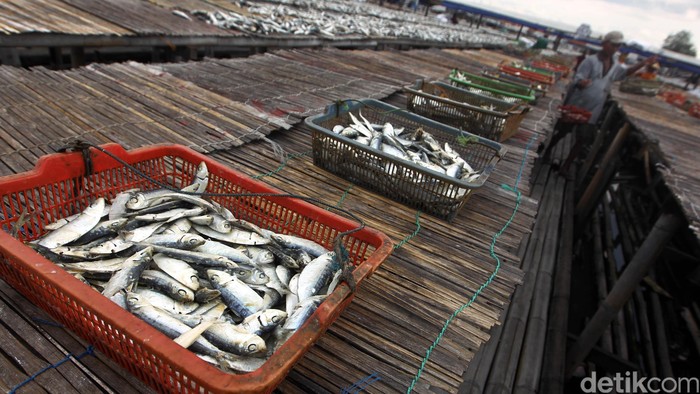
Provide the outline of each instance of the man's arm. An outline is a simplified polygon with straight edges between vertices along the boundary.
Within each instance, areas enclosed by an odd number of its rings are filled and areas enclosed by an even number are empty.
[[[625,76],[629,76],[633,74],[639,70],[643,67],[654,64],[658,59],[658,56],[654,55],[650,57],[639,62],[634,65],[629,67],[626,69]]]

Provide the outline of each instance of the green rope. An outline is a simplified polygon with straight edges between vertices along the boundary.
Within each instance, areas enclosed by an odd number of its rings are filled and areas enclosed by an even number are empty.
[[[500,185],[504,189],[516,193],[516,203],[512,214],[503,227],[492,237],[492,241],[490,245],[490,256],[495,259],[496,263],[495,269],[489,277],[464,305],[459,308],[448,318],[439,334],[433,344],[429,347],[416,375],[407,390],[407,393],[410,393],[419,380],[420,376],[428,361],[432,352],[446,332],[448,326],[457,315],[470,306],[477,298],[491,283],[496,278],[501,266],[501,262],[494,250],[496,241],[511,224],[519,208],[521,201],[521,193],[517,188],[522,176],[522,170],[526,163],[526,159],[529,151],[537,136],[534,134],[529,140],[524,153],[520,169],[513,187],[505,184]]]
[[[309,150],[304,152],[288,155],[287,156],[277,169],[258,175],[251,177],[254,179],[260,179],[264,177],[271,176],[277,173],[283,169],[287,164],[288,161],[295,158],[308,155],[313,151]]]
[[[496,267],[490,276],[472,296],[469,301],[459,308],[448,318],[433,344],[429,347],[416,375],[407,390],[407,393],[410,393],[419,380],[420,376],[428,361],[432,352],[444,335],[448,327],[457,315],[470,306],[477,298],[491,283],[496,278],[501,266],[501,262],[494,250],[496,241],[512,222],[518,210],[521,200],[521,194],[518,190],[504,184],[500,187],[516,193],[516,204],[511,216],[501,230],[494,234],[490,247],[490,254],[496,261]]]
[[[419,233],[420,229],[420,211],[417,211],[415,217],[416,230],[394,246],[394,250],[398,249],[407,243]]]
[[[350,191],[354,186],[352,183],[344,192],[339,201],[336,205],[336,207],[341,207],[344,201],[348,195]]]

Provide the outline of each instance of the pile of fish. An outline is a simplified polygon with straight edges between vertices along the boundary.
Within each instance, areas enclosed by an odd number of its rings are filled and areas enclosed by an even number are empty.
[[[147,191],[131,190],[117,194],[109,203],[103,198],[98,198],[80,213],[47,225],[48,232],[28,245],[35,250],[135,315],[209,362],[228,372],[245,373],[256,369],[304,323],[339,282],[343,270],[335,254],[316,242],[303,238],[269,231],[236,217],[226,208],[215,202],[199,197],[209,184],[206,164],[201,162],[194,183],[178,191],[160,189]]]
[[[442,147],[433,136],[420,127],[410,132],[402,127],[396,128],[389,122],[382,125],[370,123],[359,110],[358,115],[362,120],[361,122],[353,113],[348,112],[352,123],[348,125],[336,125],[331,129],[335,133],[354,140],[362,144],[381,151],[386,154],[414,163],[420,166],[454,178],[470,182],[475,181],[481,176],[481,172],[476,171],[454,150],[446,143]]]
[[[181,10],[173,11],[179,16],[189,19],[193,17],[222,28],[236,30],[251,34],[271,35],[269,34],[316,36],[330,38],[351,36],[408,38],[420,40],[442,42],[456,42],[474,44],[505,45],[508,41],[505,36],[472,28],[465,25],[458,26],[436,22],[431,18],[412,13],[390,10],[375,5],[344,1],[279,1],[273,2],[241,2],[238,6],[240,12],[229,10],[208,11],[204,10],[190,10],[189,14]]]
[[[479,81],[474,81],[467,75],[459,71],[457,71],[453,77],[454,79],[472,84],[467,85],[452,81],[453,85],[473,93],[481,95],[487,97],[494,98],[510,103],[518,103],[522,102],[522,99],[515,97],[507,95],[499,94],[487,89],[482,89],[473,85],[480,85]]]

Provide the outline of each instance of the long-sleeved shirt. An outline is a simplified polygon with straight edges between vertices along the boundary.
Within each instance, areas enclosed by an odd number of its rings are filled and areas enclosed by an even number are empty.
[[[595,124],[599,118],[613,82],[624,79],[626,75],[626,68],[618,62],[616,56],[612,60],[612,64],[607,74],[603,75],[603,63],[596,54],[586,57],[580,64],[572,81],[574,88],[570,91],[565,104],[576,106],[590,111],[592,115],[588,123]],[[578,88],[578,82],[589,78],[591,82],[586,88]]]

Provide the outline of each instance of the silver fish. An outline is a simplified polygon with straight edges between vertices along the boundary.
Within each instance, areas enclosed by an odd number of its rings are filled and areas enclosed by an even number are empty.
[[[70,244],[80,245],[88,243],[103,237],[116,235],[121,228],[127,223],[128,218],[117,218],[117,219],[102,221],[100,222],[82,236]]]
[[[63,258],[67,258],[87,260],[93,259],[94,255],[89,252],[90,251],[79,247],[64,246],[60,246],[52,249],[52,251],[58,255]]]
[[[181,260],[175,259],[159,253],[156,253],[153,258],[154,265],[193,291],[199,290],[200,285],[196,270],[187,263]]]
[[[247,284],[263,285],[267,284],[270,280],[270,278],[264,271],[257,267],[245,267],[241,265],[231,271],[236,275],[236,277],[242,281]]]
[[[218,290],[212,289],[204,287],[200,287],[195,293],[195,301],[201,304],[205,304],[219,298],[222,293]]]
[[[287,312],[276,309],[267,309],[255,313],[244,319],[240,326],[250,333],[258,335],[262,335],[271,331],[284,322],[287,316]]]
[[[155,222],[164,221],[168,223],[178,220],[182,218],[192,216],[196,216],[201,214],[205,212],[205,208],[199,207],[193,208],[176,208],[165,212],[143,215],[139,215],[134,217],[134,219],[143,221],[148,222]]]
[[[328,249],[317,243],[311,240],[296,236],[283,234],[272,234],[271,237],[273,240],[286,247],[293,249],[299,249],[303,250],[308,253],[313,257],[317,257],[324,254],[328,252]]]
[[[198,166],[192,184],[188,186],[180,189],[185,192],[197,193],[201,193],[205,192],[208,185],[209,179],[209,172],[206,164],[203,160]]]
[[[275,270],[278,278],[282,284],[287,285],[288,285],[290,280],[293,275],[291,270],[289,268],[282,265],[280,265],[275,267]]]
[[[252,357],[246,357],[231,355],[215,358],[207,355],[197,354],[197,356],[209,363],[220,368],[224,371],[235,373],[249,373],[258,369],[266,362],[266,358]]]
[[[204,243],[196,248],[197,251],[205,253],[213,254],[225,257],[237,263],[240,263],[248,265],[253,265],[256,263],[243,251],[215,241],[207,240]]]
[[[248,255],[254,264],[260,265],[261,264],[272,264],[275,258],[274,254],[268,249],[262,247],[250,246],[239,246],[238,249],[242,251]]]
[[[130,291],[139,279],[140,275],[152,261],[153,247],[148,247],[137,252],[125,260],[125,261],[121,269],[112,276],[101,293],[107,297],[111,297],[123,289]]]
[[[155,252],[164,254],[166,256],[182,260],[195,265],[206,267],[235,268],[239,266],[236,263],[225,257],[201,252],[184,250],[180,249],[164,247],[163,246],[153,245],[152,247]]]
[[[126,206],[127,202],[131,199],[132,195],[136,190],[135,188],[130,190],[119,193],[112,199],[111,204],[111,208],[109,212],[109,219],[112,220],[120,218],[125,217],[128,211]]]
[[[93,273],[112,274],[121,269],[127,258],[115,258],[113,259],[101,260],[84,262],[66,263],[57,264],[72,273]]]
[[[310,297],[299,303],[292,314],[287,319],[282,327],[285,330],[295,330],[299,329],[316,310],[320,304],[324,301],[327,296],[325,295],[318,295]]]
[[[340,269],[340,265],[336,260],[334,252],[328,252],[311,261],[301,272],[299,278],[297,295],[302,303],[307,299],[313,296],[318,295],[322,288],[328,284],[334,275],[336,271]]]
[[[89,253],[96,255],[109,255],[118,253],[128,249],[134,245],[132,242],[126,241],[120,237],[115,238],[104,242],[100,244],[89,249]]]
[[[142,241],[143,244],[149,244],[163,246],[173,248],[178,248],[186,250],[193,250],[207,242],[200,235],[185,233],[187,234],[157,234],[149,237]]]
[[[164,312],[159,310],[145,300],[137,293],[127,292],[126,301],[129,311],[155,328],[170,338],[176,338],[189,331],[190,327]],[[194,351],[216,357],[221,354],[221,350],[200,336],[190,347]]]
[[[51,249],[56,247],[61,246],[76,240],[93,228],[99,222],[105,207],[105,202],[104,198],[98,198],[89,206],[75,219],[56,230],[50,232],[37,241],[38,244]]]
[[[190,218],[191,222],[198,225],[207,226],[216,231],[222,233],[230,233],[233,227],[230,221],[226,219],[222,216],[218,214],[208,214],[206,215],[198,216]]]
[[[134,242],[140,242],[146,239],[155,233],[164,226],[167,224],[164,222],[156,222],[138,227],[132,230],[126,231],[121,231],[121,236],[125,241]]]
[[[221,297],[230,309],[240,316],[245,318],[261,309],[263,302],[263,298],[258,295],[254,290],[234,276],[219,270],[207,270],[207,274],[209,279],[212,283],[221,293]]]
[[[157,270],[147,270],[142,271],[140,278],[138,280],[139,283],[150,287],[167,295],[177,301],[184,302],[193,302],[195,299],[195,295],[193,291],[172,277],[167,274]]]
[[[132,291],[137,294],[150,304],[165,311],[176,314],[188,314],[192,313],[200,307],[199,303],[191,302],[184,303],[177,301],[166,295],[153,290],[142,288],[138,288]]]
[[[238,355],[251,355],[263,353],[267,350],[265,341],[258,335],[250,333],[245,330],[227,322],[216,322],[205,331],[202,336],[219,348],[225,351]]]
[[[164,229],[161,234],[183,234],[189,232],[191,228],[191,223],[189,218],[182,218],[175,221],[169,226]]]
[[[129,200],[125,203],[126,207],[130,210],[138,210],[146,208],[150,206],[159,204],[166,201],[170,200],[171,198],[163,196],[174,194],[171,190],[163,189],[158,189],[154,190],[142,192],[136,192],[131,194]]]
[[[262,245],[269,244],[270,240],[263,237],[253,232],[238,229],[234,229],[228,233],[221,233],[204,226],[197,225],[193,225],[193,227],[196,231],[205,236],[232,244],[243,245]]]

